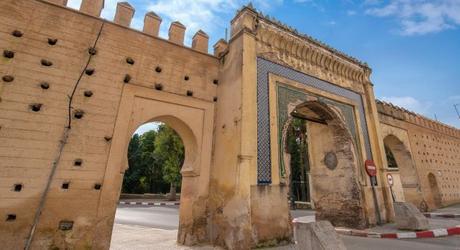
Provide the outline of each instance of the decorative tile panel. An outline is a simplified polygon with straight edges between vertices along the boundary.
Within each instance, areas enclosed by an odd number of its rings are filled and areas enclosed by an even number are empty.
[[[310,76],[287,67],[269,61],[262,58],[257,58],[257,117],[258,125],[257,138],[258,159],[257,163],[258,167],[258,184],[263,185],[270,184],[272,180],[271,176],[270,125],[269,90],[269,73],[277,75],[303,84],[312,87],[352,100],[357,103],[361,124],[367,158],[372,159],[369,137],[367,129],[367,123],[364,111],[363,101],[361,95],[353,91],[334,85],[330,83]],[[343,104],[337,106],[338,102],[323,98],[323,101],[328,102],[333,105],[338,107],[342,106],[347,124],[355,140],[357,140],[356,131],[356,126],[354,126],[353,111],[348,111],[343,109]],[[297,94],[299,98],[302,94]]]

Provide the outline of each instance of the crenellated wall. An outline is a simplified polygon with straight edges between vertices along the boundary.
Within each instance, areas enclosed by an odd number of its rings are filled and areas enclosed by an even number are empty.
[[[62,248],[108,249],[112,224],[124,170],[128,167],[126,159],[115,165],[107,163],[116,147],[126,150],[131,134],[121,138],[115,132],[120,120],[135,121],[159,107],[153,100],[162,100],[165,112],[170,109],[163,103],[176,105],[171,115],[182,117],[182,107],[193,111],[182,118],[195,133],[197,144],[207,155],[194,157],[201,166],[201,172],[185,179],[196,190],[189,196],[206,199],[208,186],[214,104],[217,100],[218,58],[208,54],[208,36],[201,30],[194,36],[192,49],[183,45],[185,26],[177,28],[173,22],[169,41],[157,36],[161,19],[153,13],[146,13],[144,33],[129,28],[134,10],[128,3],[118,3],[114,23],[99,18],[104,1],[83,0],[80,12],[64,7],[66,1],[6,0],[0,2],[0,48],[2,52],[0,68],[0,243],[3,249],[24,249],[25,245],[35,249]],[[206,202],[197,203],[197,207],[187,204],[187,194],[183,207],[194,212],[181,213],[181,243],[190,244],[207,240],[203,223],[194,221],[205,210]],[[133,101],[124,102],[129,93],[135,93]],[[131,105],[138,108],[131,111]],[[127,114],[123,120],[120,114]],[[202,117],[202,124],[197,117]]]
[[[141,124],[153,121],[165,122],[177,131],[185,144],[178,243],[187,245],[212,244],[232,249],[244,249],[292,241],[292,232],[288,201],[289,181],[283,135],[296,110],[307,122],[308,143],[313,180],[312,204],[317,207],[318,217],[339,225],[362,227],[376,223],[379,217],[384,221],[391,221],[393,214],[391,196],[385,175],[391,173],[397,176],[397,197],[429,209],[460,201],[460,131],[394,106],[376,101],[370,79],[371,69],[365,64],[258,12],[249,5],[241,9],[232,21],[232,32],[230,41],[220,40],[214,45],[214,55],[209,55],[209,36],[200,30],[193,35],[191,48],[184,45],[186,27],[178,21],[171,23],[167,40],[157,36],[163,19],[153,12],[146,13],[142,32],[130,28],[135,9],[127,2],[118,2],[113,22],[99,18],[105,0],[83,0],[79,11],[65,7],[68,0],[1,0],[0,5],[0,48],[3,52],[0,62],[0,245],[6,249],[108,249],[124,172],[128,168],[127,149],[132,135]],[[364,160],[373,159],[378,170],[375,203],[369,178],[364,171]],[[393,151],[399,168],[391,170],[385,157],[385,147]],[[334,188],[324,184],[336,179]]]
[[[403,183],[402,188],[407,199],[422,209],[432,209],[460,202],[460,130],[433,120],[391,104],[377,100],[377,104],[382,131],[382,137],[393,136],[400,141],[401,147],[399,148],[390,149],[395,155],[399,170],[386,168],[389,173],[394,172],[401,175],[400,177]],[[406,175],[403,170],[409,167],[414,167],[416,171],[416,178],[412,185],[404,185],[404,181],[411,177]],[[412,160],[411,165],[398,163],[398,159],[396,155],[401,149],[407,153]],[[408,194],[407,191],[415,188],[417,191]],[[387,146],[391,146],[389,142]]]

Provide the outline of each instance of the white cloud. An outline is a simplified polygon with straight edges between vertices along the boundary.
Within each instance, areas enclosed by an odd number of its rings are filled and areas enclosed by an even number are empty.
[[[413,97],[409,96],[391,96],[387,97],[382,97],[381,99],[386,102],[388,102],[400,107],[407,109],[407,110],[422,114],[428,116],[430,116],[429,111],[432,105],[433,104],[429,103],[422,102]]]
[[[379,5],[366,9],[366,14],[367,14],[379,17],[395,17],[399,20],[401,28],[401,34],[406,35],[420,35],[439,32],[447,29],[451,29],[460,26],[460,0],[393,0],[383,5],[378,3],[379,1],[368,0],[365,2],[372,2],[372,5]]]
[[[226,20],[221,16],[230,14],[231,16],[235,11],[248,1],[240,0],[159,0],[156,2],[148,5],[147,9],[156,13],[163,18],[163,23],[160,32],[160,36],[167,37],[168,28],[170,23],[174,21],[178,21],[187,26],[186,43],[190,43],[190,40],[194,33],[200,29],[209,34],[217,32],[220,36],[224,35],[225,28],[228,27],[228,20]],[[253,2],[256,7],[264,11],[270,10],[270,9],[283,3],[283,0],[258,0]]]
[[[79,8],[81,4],[82,0],[68,0],[67,6],[74,9],[79,9]]]
[[[154,130],[158,130],[158,127],[163,123],[157,122],[152,122],[144,124],[137,128],[133,135],[136,134],[141,135],[149,131]]]

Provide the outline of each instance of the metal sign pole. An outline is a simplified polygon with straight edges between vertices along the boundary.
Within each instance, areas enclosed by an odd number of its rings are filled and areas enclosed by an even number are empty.
[[[391,186],[390,185],[390,190],[393,202],[396,202],[394,193]]]
[[[393,178],[393,177],[389,172],[387,175],[387,180],[390,190],[390,191],[392,198],[393,202],[397,201],[396,200],[395,198],[396,198],[394,193],[392,189],[393,183],[394,183]]]

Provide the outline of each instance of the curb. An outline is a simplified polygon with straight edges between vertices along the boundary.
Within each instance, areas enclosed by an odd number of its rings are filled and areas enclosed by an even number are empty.
[[[153,206],[176,206],[180,205],[180,202],[129,202],[121,201],[117,204],[126,205],[136,205]]]
[[[415,232],[393,233],[383,233],[369,232],[361,230],[356,230],[344,228],[335,228],[336,232],[340,234],[353,236],[364,237],[375,238],[398,239],[403,239],[426,238],[433,238],[449,236],[454,235],[460,235],[460,225],[451,228],[441,229],[435,229],[424,231]]]
[[[424,216],[428,218],[460,218],[460,214],[453,214],[437,213],[424,213]]]

